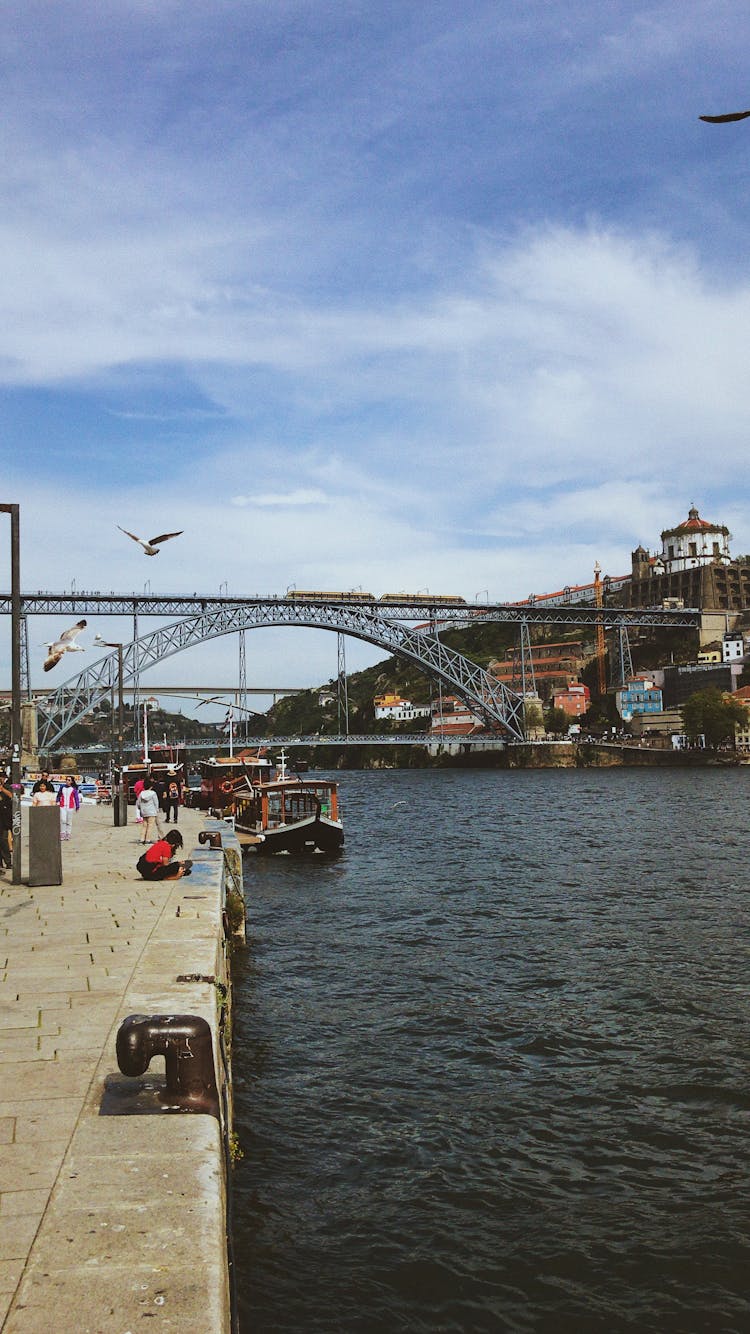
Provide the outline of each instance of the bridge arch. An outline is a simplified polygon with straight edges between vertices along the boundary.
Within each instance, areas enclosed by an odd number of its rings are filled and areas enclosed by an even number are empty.
[[[371,607],[309,602],[301,603],[282,601],[219,607],[179,620],[123,645],[123,678],[129,681],[165,658],[217,637],[248,629],[290,626],[325,629],[359,638],[415,664],[428,676],[461,698],[490,730],[499,730],[511,740],[524,740],[523,699],[483,669],[443,643],[437,635],[388,619]],[[112,652],[63,684],[40,704],[39,743],[42,750],[52,750],[68,730],[110,695],[117,682],[118,654]]]

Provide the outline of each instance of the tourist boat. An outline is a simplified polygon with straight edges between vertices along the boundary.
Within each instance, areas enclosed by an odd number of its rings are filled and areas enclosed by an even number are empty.
[[[339,814],[337,784],[330,780],[292,776],[286,772],[286,756],[282,750],[278,770],[272,777],[252,779],[249,786],[238,784],[234,792],[234,815],[235,827],[240,843],[261,855],[280,854],[335,854],[341,851],[344,840],[343,827]]]
[[[214,811],[220,816],[234,813],[235,795],[238,789],[249,792],[256,783],[266,780],[275,773],[275,767],[266,756],[265,749],[254,752],[241,752],[235,756],[214,756],[198,762],[200,789],[188,789],[185,793],[185,804],[207,811]]]

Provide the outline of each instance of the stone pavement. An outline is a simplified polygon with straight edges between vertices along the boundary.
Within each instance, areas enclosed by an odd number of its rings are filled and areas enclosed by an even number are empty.
[[[198,811],[180,810],[183,853],[196,859],[192,875],[175,882],[147,883],[137,876],[139,825],[114,828],[111,808],[85,804],[74,818],[72,841],[63,844],[63,885],[34,888],[10,883],[10,871],[0,876],[0,1328],[7,1334],[112,1331],[124,1334],[148,1315],[156,1330],[223,1331],[228,1325],[223,1146],[219,1121],[208,1115],[100,1115],[105,1080],[118,1075],[114,1037],[123,1018],[132,1013],[188,1013],[202,1015],[216,1028],[216,989],[211,979],[222,977],[221,853],[195,848],[204,817]],[[177,981],[184,974],[193,975],[189,986]]]

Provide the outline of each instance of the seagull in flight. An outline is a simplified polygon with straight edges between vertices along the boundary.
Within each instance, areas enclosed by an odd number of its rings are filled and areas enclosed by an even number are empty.
[[[729,113],[718,115],[703,115],[699,116],[699,120],[709,123],[725,123],[738,121],[750,117],[750,109],[735,113]]]
[[[177,532],[167,533],[145,540],[117,525],[120,530],[141,546],[147,556],[154,556],[159,554],[159,545],[169,539],[181,535],[184,530],[180,530]]]
[[[47,673],[60,661],[67,651],[86,651],[76,641],[79,634],[87,625],[87,621],[83,618],[73,626],[64,631],[57,640],[44,646],[48,649],[48,655],[44,663],[43,670]]]

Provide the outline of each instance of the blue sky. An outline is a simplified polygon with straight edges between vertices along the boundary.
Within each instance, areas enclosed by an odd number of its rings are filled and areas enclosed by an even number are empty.
[[[95,0],[10,0],[0,31],[0,267],[0,385],[4,500],[22,504],[22,586],[167,591],[284,592],[287,587],[417,589],[512,599],[590,578],[595,559],[611,575],[625,573],[638,542],[652,548],[694,501],[706,517],[730,525],[734,553],[750,550],[745,460],[750,419],[748,193],[750,122],[710,127],[697,116],[749,106],[750,10],[738,4],[457,0]],[[315,684],[336,672],[335,639],[327,634],[254,632],[248,642],[248,677]],[[170,679],[221,675],[232,653],[224,642],[168,667]],[[117,523],[144,535],[181,527],[185,533],[151,561],[117,531]],[[351,666],[373,660],[371,649],[351,647]],[[34,622],[33,643],[63,627]],[[104,636],[126,633],[121,623],[101,623]]]

